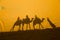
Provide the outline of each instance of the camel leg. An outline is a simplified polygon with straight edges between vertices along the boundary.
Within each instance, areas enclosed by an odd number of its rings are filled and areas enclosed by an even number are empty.
[[[28,23],[26,26],[26,31],[28,28]]]
[[[31,29],[30,24],[29,25],[29,29]]]
[[[40,28],[40,23],[39,25],[39,30]]]
[[[19,32],[20,30],[21,24],[20,26],[19,24]]]
[[[15,26],[14,24],[12,28],[10,31],[13,31]]]
[[[33,28],[35,29],[35,25],[37,24],[33,24]]]
[[[44,28],[42,24],[40,24],[42,28]]]
[[[24,24],[22,24],[22,29],[23,31]]]

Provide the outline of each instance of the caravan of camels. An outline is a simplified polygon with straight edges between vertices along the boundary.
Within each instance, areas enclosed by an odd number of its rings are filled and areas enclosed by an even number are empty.
[[[25,16],[27,17],[21,20],[20,17],[18,17],[16,22],[14,24],[11,30],[12,32],[14,30],[15,26],[19,26],[19,31],[22,23],[22,31],[25,23],[27,28],[28,26],[30,29],[30,23],[33,22],[33,27],[35,30],[35,25],[38,24],[40,29],[40,25],[43,29],[43,25],[41,24],[45,19],[46,18],[42,18],[42,21],[39,17],[38,18],[36,14],[34,19],[33,17],[30,21],[30,17],[29,19],[28,15]],[[57,27],[51,22],[49,18],[47,18],[47,20],[52,27],[53,28]]]

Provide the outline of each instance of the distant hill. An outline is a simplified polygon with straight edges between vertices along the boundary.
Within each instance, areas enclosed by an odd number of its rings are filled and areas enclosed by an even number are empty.
[[[33,30],[21,31],[8,32],[4,32],[0,33],[0,40],[60,40],[60,28],[56,28],[54,29],[49,29],[37,30]]]

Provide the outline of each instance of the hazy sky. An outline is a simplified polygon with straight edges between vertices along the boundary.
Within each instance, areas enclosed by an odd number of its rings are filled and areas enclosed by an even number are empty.
[[[45,18],[45,21],[42,23],[45,28],[48,28],[50,26],[47,21],[46,18],[47,17],[49,17],[52,22],[57,26],[60,26],[60,0],[1,0],[0,3],[0,9],[1,7],[2,6],[5,8],[1,9],[0,10],[0,20],[2,20],[1,23],[2,26],[1,27],[3,31],[6,30],[7,31],[11,29],[18,16],[22,19],[25,18],[26,14],[28,14],[30,18],[34,17],[36,14],[39,18],[43,19],[41,18]],[[3,22],[2,23],[2,21],[3,21]],[[48,24],[48,25],[47,26],[47,24]]]

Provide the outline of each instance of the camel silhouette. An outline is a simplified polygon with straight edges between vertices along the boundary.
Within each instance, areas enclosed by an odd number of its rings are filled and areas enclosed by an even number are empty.
[[[47,17],[47,21],[48,21],[52,28],[56,28],[55,24]]]
[[[29,19],[28,15],[26,15],[26,18],[22,20],[22,31],[25,23],[26,25],[26,30],[28,27],[28,25],[30,29],[30,23],[33,21],[33,17],[30,21],[30,17]]]
[[[43,17],[42,20],[35,15],[35,19],[33,21],[33,26],[35,30],[35,25],[38,24],[39,24],[39,29],[41,24],[42,29],[43,27],[41,23],[45,20],[44,19]]]
[[[14,24],[11,30],[12,32],[14,30],[15,26],[19,26],[19,31],[22,23],[22,20],[18,17],[16,22]]]

